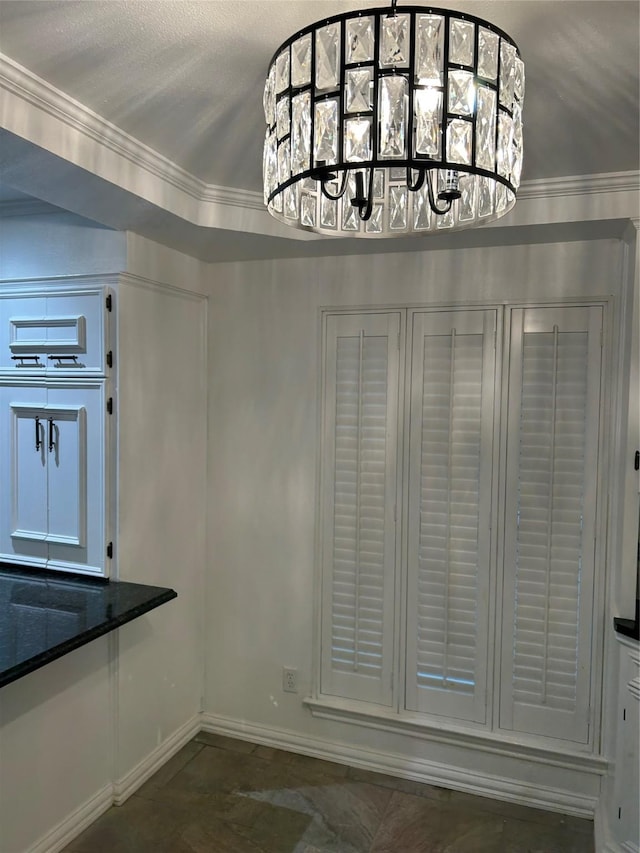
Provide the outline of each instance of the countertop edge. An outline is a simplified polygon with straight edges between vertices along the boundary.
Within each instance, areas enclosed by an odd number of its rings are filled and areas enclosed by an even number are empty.
[[[49,663],[118,628],[177,597],[177,591],[167,588],[146,602],[136,605],[124,614],[112,618],[108,621],[87,630],[78,635],[60,643],[55,646],[0,673],[0,688],[5,686],[33,672]]]

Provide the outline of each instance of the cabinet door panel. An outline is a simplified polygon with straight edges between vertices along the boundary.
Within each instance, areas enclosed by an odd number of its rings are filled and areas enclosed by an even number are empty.
[[[86,419],[84,406],[55,407],[49,404],[47,410],[48,519],[47,541],[60,544],[84,547],[86,540]]]
[[[0,481],[3,486],[0,492],[0,555],[2,559],[37,563],[47,560],[47,473],[44,423],[46,416],[46,389],[39,387],[8,387],[0,388],[1,421],[0,426]]]
[[[49,568],[102,574],[104,567],[105,541],[104,456],[105,438],[104,383],[97,381],[79,386],[58,386],[48,390],[47,414],[52,420],[53,450],[47,448],[48,462],[48,499],[49,511],[48,524]]]
[[[105,374],[105,335],[104,288],[92,290],[73,291],[42,296],[35,294],[0,296],[0,368],[1,372],[58,375]]]
[[[104,353],[104,291],[93,291],[51,295],[47,297],[47,308],[46,355],[48,373],[104,373],[105,368]]]
[[[38,320],[46,316],[46,297],[33,295],[0,297],[0,370],[18,372],[45,370],[47,361],[39,350],[34,349],[34,342],[43,343],[47,333],[38,328]]]

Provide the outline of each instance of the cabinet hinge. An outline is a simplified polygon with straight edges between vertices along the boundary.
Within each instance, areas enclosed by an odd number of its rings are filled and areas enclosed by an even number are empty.
[[[621,819],[621,807],[619,807],[618,810],[618,819]]]
[[[636,449],[634,457],[634,470],[638,471],[639,469],[640,471],[640,451]]]
[[[626,708],[623,708],[623,721],[626,721]]]
[[[106,404],[106,408],[107,412],[109,415],[113,414],[113,398],[109,397]]]
[[[106,364],[110,369],[113,365],[113,355],[112,350],[109,350],[106,355]]]
[[[112,295],[108,294],[105,301],[106,305],[106,310],[110,312],[112,311]]]
[[[109,542],[107,545],[106,551],[107,557],[111,559],[113,556],[113,543]]]

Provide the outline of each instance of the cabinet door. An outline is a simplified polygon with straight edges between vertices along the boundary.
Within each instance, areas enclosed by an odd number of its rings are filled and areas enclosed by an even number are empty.
[[[0,560],[61,570],[97,574],[104,574],[106,538],[104,382],[98,380],[81,385],[60,384],[48,389],[42,386],[0,386],[0,556]]]
[[[3,486],[0,490],[0,558],[12,562],[42,565],[46,562],[48,552],[47,539],[48,525],[47,512],[47,462],[45,441],[46,405],[46,389],[42,387],[5,386],[0,388],[0,482]]]
[[[103,375],[106,369],[105,356],[105,344],[107,316],[104,309],[105,288],[99,288],[55,293],[44,296],[39,292],[34,294],[0,295],[0,372],[36,374],[42,372],[51,376],[88,374]]]
[[[48,389],[47,406],[47,479],[49,567],[67,570],[101,573],[104,565],[105,534],[104,511],[104,388],[102,382],[80,386],[60,386]]]

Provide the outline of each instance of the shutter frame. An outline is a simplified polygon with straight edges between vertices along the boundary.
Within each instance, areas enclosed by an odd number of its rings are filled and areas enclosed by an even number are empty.
[[[500,728],[587,744],[590,736],[589,720],[592,641],[591,631],[595,585],[595,547],[596,527],[603,311],[601,306],[514,309],[512,313],[508,396],[504,572]],[[576,348],[579,334],[584,336],[585,358],[580,357]],[[578,534],[576,516],[579,507],[582,516]],[[527,347],[532,366],[526,366]],[[581,406],[585,415],[577,417]],[[554,410],[556,426],[551,426]],[[553,383],[548,379],[556,371]]]
[[[409,710],[486,724],[490,591],[492,585],[491,552],[491,499],[482,502],[481,495],[492,495],[492,480],[496,370],[495,351],[497,312],[493,309],[415,312],[412,319],[411,390],[408,469],[409,473],[407,587],[407,649],[405,708]],[[452,424],[454,431],[447,441],[446,434]]]
[[[394,622],[396,563],[395,509],[397,486],[397,459],[400,312],[352,314],[330,314],[326,316],[324,366],[322,449],[323,468],[321,507],[322,599],[320,694],[375,703],[389,707],[392,703],[392,670],[394,658]]]

